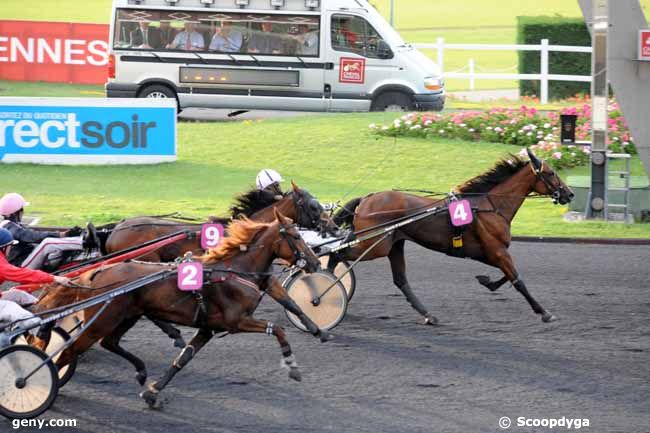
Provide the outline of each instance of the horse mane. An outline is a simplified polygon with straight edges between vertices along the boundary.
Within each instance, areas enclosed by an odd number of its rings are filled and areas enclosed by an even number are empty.
[[[255,213],[275,203],[276,201],[276,196],[271,192],[254,188],[247,192],[235,197],[235,203],[229,209],[232,218],[237,218],[241,216],[250,217]]]
[[[229,258],[235,255],[241,251],[240,246],[248,244],[260,231],[270,226],[273,223],[260,223],[252,221],[246,217],[242,217],[241,219],[233,220],[228,227],[228,235],[221,240],[218,247],[208,250],[209,251],[199,258],[205,264],[211,264],[221,260]]]
[[[473,178],[458,186],[455,190],[461,194],[466,193],[477,194],[486,193],[499,184],[503,182],[519,171],[522,168],[527,165],[529,161],[512,154],[508,157],[500,160],[495,166],[484,173]]]

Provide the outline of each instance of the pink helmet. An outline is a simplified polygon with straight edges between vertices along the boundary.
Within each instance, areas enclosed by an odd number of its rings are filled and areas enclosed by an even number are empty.
[[[8,193],[3,196],[0,200],[0,215],[7,217],[26,206],[30,204],[18,193]]]

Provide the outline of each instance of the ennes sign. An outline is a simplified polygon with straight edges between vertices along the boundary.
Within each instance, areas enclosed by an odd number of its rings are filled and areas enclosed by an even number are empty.
[[[638,53],[638,60],[650,61],[650,30],[646,29],[647,30],[639,30]]]
[[[43,164],[146,164],[175,161],[176,157],[176,104],[174,100],[158,99],[118,99],[110,100],[99,98],[0,98],[0,163],[16,163],[25,162]]]

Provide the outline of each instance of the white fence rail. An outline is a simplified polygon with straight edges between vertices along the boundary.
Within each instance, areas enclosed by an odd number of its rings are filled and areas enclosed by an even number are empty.
[[[560,52],[591,53],[592,47],[578,46],[549,45],[549,39],[542,39],[540,45],[519,45],[515,44],[505,45],[473,44],[446,44],[443,38],[437,38],[436,43],[416,43],[412,45],[417,48],[430,49],[437,49],[437,62],[443,72],[444,78],[454,78],[469,79],[472,90],[476,79],[487,79],[536,80],[540,81],[540,99],[542,104],[548,103],[549,81],[559,81],[592,82],[592,75],[562,75],[549,73],[549,52],[553,51]],[[540,72],[536,74],[498,73],[476,73],[474,59],[469,59],[469,72],[444,72],[444,59],[446,50],[489,51],[540,51]]]

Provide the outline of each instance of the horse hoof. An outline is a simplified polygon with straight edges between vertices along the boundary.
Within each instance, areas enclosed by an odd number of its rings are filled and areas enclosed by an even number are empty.
[[[326,331],[321,330],[319,333],[319,336],[321,343],[324,343],[333,339],[334,338],[333,334],[330,333]]]
[[[138,371],[136,374],[136,379],[138,383],[142,386],[146,383],[147,375],[146,369],[141,371]]]
[[[300,382],[302,378],[301,375],[300,370],[299,372],[298,368],[290,368],[289,373],[289,377],[294,380]]]
[[[150,390],[146,390],[140,393],[140,397],[146,402],[150,409],[156,408],[155,407],[157,399],[157,393]]]
[[[437,326],[439,322],[437,318],[435,316],[431,315],[426,315],[423,323],[425,325],[433,326]]]
[[[542,315],[542,320],[545,324],[546,323],[552,322],[558,320],[557,317],[550,313],[547,312]]]
[[[177,337],[179,338],[174,339],[174,345],[177,349],[178,348],[182,349],[186,347],[186,343],[182,337]]]
[[[475,277],[482,286],[488,287],[488,286],[491,281],[489,276],[483,275],[477,275],[479,276],[475,276]]]

